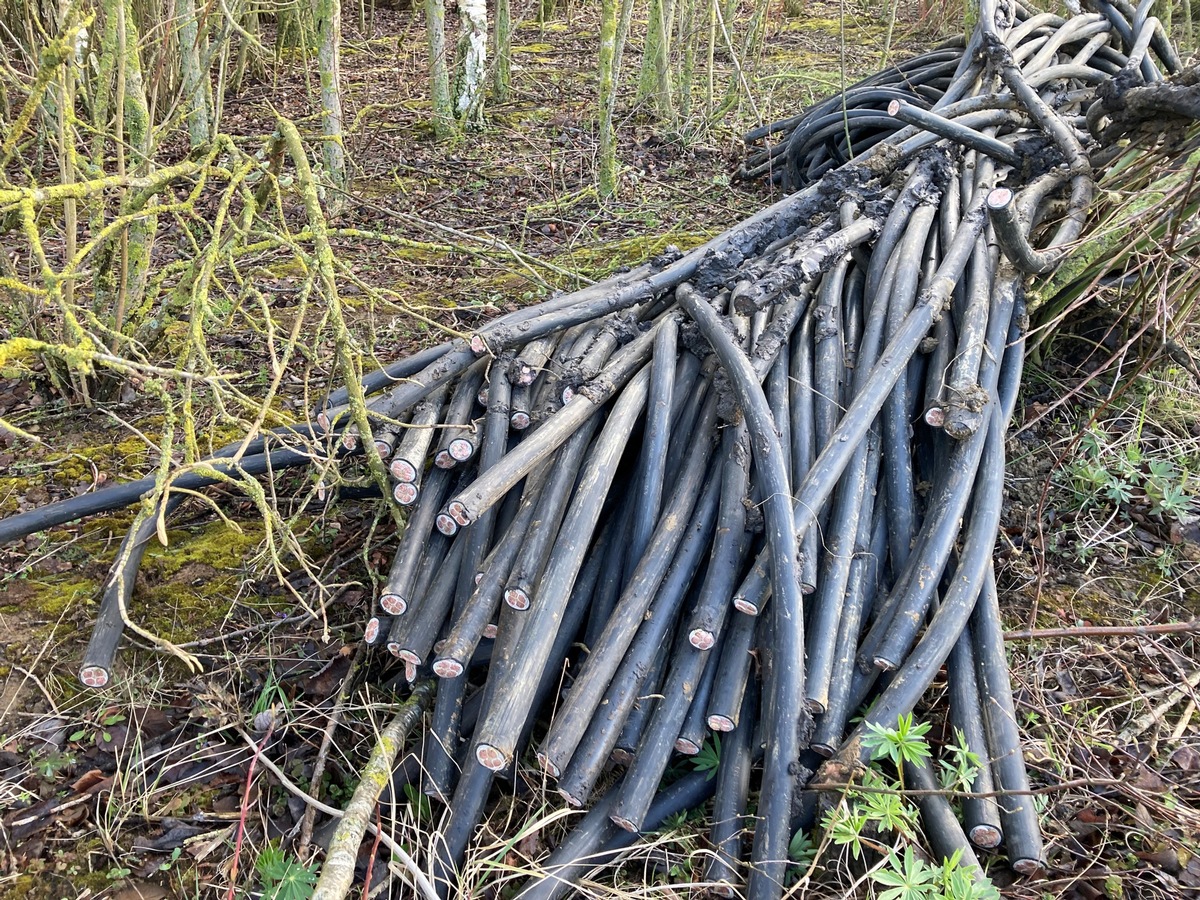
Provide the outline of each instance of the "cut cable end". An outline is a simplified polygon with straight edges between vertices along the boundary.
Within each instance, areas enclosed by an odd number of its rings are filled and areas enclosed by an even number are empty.
[[[478,763],[491,771],[499,771],[505,768],[507,764],[507,757],[500,749],[488,744],[481,744],[477,746],[475,753]]]
[[[79,680],[85,687],[94,688],[101,688],[107,685],[110,680],[110,673],[106,667],[95,665],[89,665],[82,668],[79,672]]]

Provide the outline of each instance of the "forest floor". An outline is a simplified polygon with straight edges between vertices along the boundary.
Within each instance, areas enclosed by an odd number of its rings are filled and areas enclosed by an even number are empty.
[[[0,801],[8,845],[0,848],[0,898],[225,896],[231,882],[246,897],[289,880],[302,898],[312,850],[293,844],[307,810],[269,774],[253,778],[253,716],[274,708],[282,723],[263,758],[307,786],[334,709],[340,726],[322,781],[309,788],[334,805],[343,804],[404,673],[389,661],[356,649],[381,572],[386,572],[393,526],[375,501],[351,501],[329,509],[290,501],[287,482],[274,499],[298,553],[279,562],[263,551],[269,528],[251,501],[229,491],[220,500],[231,527],[197,502],[171,522],[168,547],[152,546],[139,575],[133,614],[150,629],[199,655],[202,674],[133,641],[110,687],[86,694],[74,679],[100,587],[132,514],[112,514],[35,536],[0,550]],[[1185,896],[1200,888],[1200,650],[1193,631],[1133,633],[1133,626],[1200,620],[1200,536],[1193,504],[1164,504],[1163,497],[1195,495],[1200,484],[1200,384],[1177,362],[1148,361],[1095,372],[1110,329],[1102,315],[1047,336],[1031,360],[1010,441],[1006,515],[997,560],[1009,629],[1051,629],[1010,642],[1027,758],[1042,810],[1050,864],[1046,881],[1006,885],[1007,895],[1130,898]],[[594,22],[580,9],[543,26],[523,22],[514,39],[513,97],[487,108],[487,129],[454,142],[434,143],[429,129],[421,26],[408,11],[376,11],[365,24],[347,16],[343,65],[354,187],[332,224],[354,333],[386,363],[432,340],[438,327],[467,328],[482,318],[676,247],[693,247],[772,201],[770,186],[736,180],[743,130],[787,115],[880,67],[887,28],[879,9],[809,1],[803,16],[770,23],[761,57],[746,71],[755,103],[743,100],[715,123],[695,116],[666,128],[635,100],[636,63],[628,62],[619,114],[621,192],[603,203],[594,192]],[[67,402],[43,379],[0,375],[0,415],[43,443],[0,434],[0,516],[152,471],[163,421],[160,408],[134,387],[103,412]],[[562,815],[533,771],[522,772],[473,844],[464,883],[495,897],[561,834]],[[596,876],[595,895],[681,896],[699,892],[702,818],[675,822],[618,868]],[[300,65],[268,69],[226,103],[222,129],[253,150],[273,130],[276,111],[314,130],[314,80]],[[223,329],[207,336],[214,358],[231,373],[267,371],[260,320],[232,305]],[[319,344],[276,406],[281,415],[302,416],[330,380],[332,346]],[[286,262],[265,261],[252,272],[277,321],[286,322],[299,276]],[[443,810],[414,795],[396,806],[396,831],[411,845],[425,845]],[[932,47],[946,23],[902,9],[893,55]],[[809,894],[840,896],[839,864],[834,859]],[[305,615],[296,597],[321,608],[321,621]],[[730,74],[724,58],[715,87],[719,98]],[[1126,628],[1119,636],[1088,632],[1094,625]],[[171,244],[161,239],[155,262],[170,261]],[[232,850],[238,832],[247,834],[239,857]],[[396,881],[381,896],[405,896]],[[330,835],[324,819],[312,843]]]

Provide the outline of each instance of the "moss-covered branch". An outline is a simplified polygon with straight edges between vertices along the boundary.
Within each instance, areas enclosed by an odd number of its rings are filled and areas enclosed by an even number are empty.
[[[348,894],[352,885],[359,848],[382,790],[390,781],[394,763],[408,733],[420,719],[434,692],[433,682],[425,681],[415,686],[411,697],[381,733],[370,758],[361,773],[359,783],[331,840],[328,854],[312,896],[314,900],[343,900]],[[437,900],[437,895],[427,878],[414,864],[407,868],[424,900]]]
[[[152,196],[160,192],[173,182],[196,174],[206,167],[206,161],[186,160],[144,176],[113,175],[65,184],[58,184],[35,188],[14,186],[0,188],[0,206],[12,206],[25,200],[37,204],[57,203],[67,199],[84,200],[118,188],[136,191],[135,200],[131,205],[144,204]]]
[[[366,460],[375,481],[385,495],[390,491],[390,481],[385,465],[374,444],[352,338],[343,313],[336,280],[336,262],[329,242],[327,224],[320,202],[315,181],[299,133],[290,121],[280,118],[278,126],[297,172],[297,184],[304,202],[314,245],[314,253],[330,317],[337,363],[348,391],[351,417],[362,437]]]

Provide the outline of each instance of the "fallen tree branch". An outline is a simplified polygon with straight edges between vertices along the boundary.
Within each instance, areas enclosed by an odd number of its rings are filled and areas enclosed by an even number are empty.
[[[394,761],[408,734],[420,720],[434,692],[434,682],[424,681],[415,686],[411,697],[379,735],[375,749],[360,775],[360,781],[331,840],[327,857],[312,895],[313,900],[343,900],[348,894],[352,884],[359,848],[380,795],[391,778]],[[427,878],[414,863],[409,871],[424,900],[437,900],[437,895]]]

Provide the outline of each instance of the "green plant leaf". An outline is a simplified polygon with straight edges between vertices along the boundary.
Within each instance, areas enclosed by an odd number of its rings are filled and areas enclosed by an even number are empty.
[[[709,740],[705,741],[700,751],[692,759],[694,770],[708,772],[708,780],[712,779],[715,775],[720,763],[721,745],[719,734],[714,733]]]
[[[841,805],[828,813],[824,823],[830,839],[837,846],[849,847],[852,857],[857,860],[863,853],[862,834],[867,822],[866,814],[860,811],[856,807],[848,809]]]
[[[799,830],[793,835],[788,848],[788,857],[792,862],[804,867],[808,867],[816,856],[817,848],[810,835],[805,830]]]
[[[872,880],[886,887],[878,896],[878,900],[932,900],[938,893],[935,870],[916,855],[911,847],[905,847],[903,860],[893,851],[889,852],[887,865],[872,873]]]
[[[867,723],[868,733],[863,737],[863,742],[871,754],[873,760],[887,758],[899,768],[903,762],[918,764],[932,755],[925,737],[931,727],[929,723],[913,723],[913,714],[900,714],[895,727],[888,727],[872,722]]]

